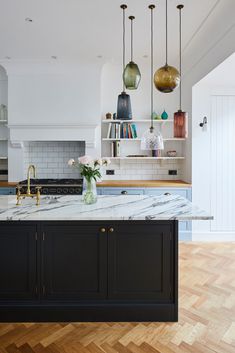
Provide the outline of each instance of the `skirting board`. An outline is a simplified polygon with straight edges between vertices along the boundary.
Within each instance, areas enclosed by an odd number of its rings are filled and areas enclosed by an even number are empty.
[[[228,242],[235,241],[235,232],[192,232],[192,241],[196,241],[215,242]]]

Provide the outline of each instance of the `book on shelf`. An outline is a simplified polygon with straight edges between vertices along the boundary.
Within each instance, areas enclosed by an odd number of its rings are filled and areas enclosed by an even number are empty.
[[[120,130],[121,132],[120,124],[118,123],[109,123],[107,135],[107,138],[115,139],[120,138]]]
[[[137,138],[137,132],[136,125],[132,123],[123,123],[121,127],[121,138],[123,138],[132,139]]]
[[[120,157],[120,141],[113,141],[111,144],[111,157]]]

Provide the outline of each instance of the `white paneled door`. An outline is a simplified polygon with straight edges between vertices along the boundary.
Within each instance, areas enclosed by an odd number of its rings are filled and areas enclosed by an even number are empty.
[[[235,231],[235,95],[215,95],[211,97],[211,117],[210,122],[211,126],[210,149],[211,161],[210,165],[211,171],[211,211],[214,216],[214,220],[211,223],[211,231],[220,232],[228,232]]]
[[[218,89],[203,88],[199,86],[194,89],[193,98],[193,112],[192,135],[193,153],[192,157],[193,193],[193,202],[209,211],[214,216],[214,220],[209,222],[195,222],[193,226],[193,240],[235,240],[235,91]],[[199,125],[202,120],[205,115],[208,122],[207,126],[201,127]]]

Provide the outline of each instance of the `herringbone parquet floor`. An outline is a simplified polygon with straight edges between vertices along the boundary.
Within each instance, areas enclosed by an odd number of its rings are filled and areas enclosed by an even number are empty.
[[[25,324],[0,324],[0,353],[105,353],[182,353],[186,352],[193,353],[235,353],[235,243],[217,244],[181,243],[180,248],[180,317],[178,323],[111,323]]]

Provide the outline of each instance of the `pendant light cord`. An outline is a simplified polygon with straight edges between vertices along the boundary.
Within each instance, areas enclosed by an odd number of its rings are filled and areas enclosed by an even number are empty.
[[[150,131],[153,131],[154,127],[153,126],[153,82],[153,48],[154,45],[153,40],[153,10],[155,7],[155,5],[150,5],[149,7],[151,11],[151,31],[150,29],[151,35],[151,47],[150,51],[151,63],[151,78],[150,83],[151,81],[151,124]]]
[[[166,66],[168,63],[168,0],[166,0]]]
[[[179,29],[179,39],[180,55],[180,78],[181,78],[182,70],[182,38],[181,27],[182,29],[181,24],[181,10],[180,8],[179,15],[180,13],[179,24],[180,28]],[[182,83],[181,85],[182,80],[180,79],[180,110],[182,110]]]
[[[179,10],[179,64],[180,82],[180,87],[179,85],[180,92],[180,96],[179,98],[180,102],[179,106],[179,110],[182,111],[182,15],[181,10],[183,9],[184,5],[178,5],[177,7]]]
[[[133,17],[131,17],[131,61],[133,61]]]
[[[125,7],[123,4],[123,71],[124,73],[125,65]],[[123,81],[123,93],[125,90],[125,86]]]

